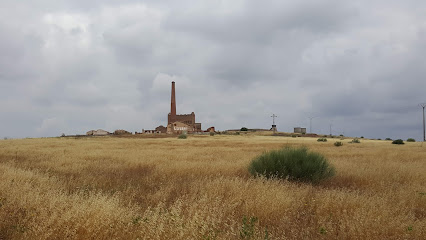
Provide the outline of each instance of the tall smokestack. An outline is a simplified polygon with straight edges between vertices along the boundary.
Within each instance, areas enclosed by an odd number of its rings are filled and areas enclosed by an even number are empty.
[[[172,84],[171,99],[171,113],[170,111],[171,115],[170,117],[171,122],[175,122],[176,120],[176,107],[175,90],[175,83],[173,80]]]

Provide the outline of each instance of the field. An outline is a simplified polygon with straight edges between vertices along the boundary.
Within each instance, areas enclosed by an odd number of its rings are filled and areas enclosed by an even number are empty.
[[[362,140],[359,144],[349,144],[350,139],[345,140],[342,147],[333,146],[335,139],[330,139],[326,142],[317,142],[315,138],[300,138],[246,135],[234,136],[217,135],[213,136],[190,136],[186,139],[168,138],[125,138],[109,137],[0,140],[0,239],[274,239],[426,239],[426,146],[421,143],[407,143],[403,145],[394,145],[387,141]],[[290,182],[285,180],[269,180],[251,177],[246,169],[253,158],[264,151],[289,146],[302,146],[324,154],[336,168],[336,176],[317,185]]]

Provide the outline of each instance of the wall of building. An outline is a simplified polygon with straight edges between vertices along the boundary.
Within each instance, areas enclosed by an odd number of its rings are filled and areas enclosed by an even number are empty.
[[[178,121],[176,122],[181,122],[190,125],[194,125],[195,123],[195,113],[193,112],[190,114],[184,114],[176,115],[175,117],[175,121],[174,121],[171,119],[171,115],[169,112],[168,119],[168,124],[172,123],[173,122]]]

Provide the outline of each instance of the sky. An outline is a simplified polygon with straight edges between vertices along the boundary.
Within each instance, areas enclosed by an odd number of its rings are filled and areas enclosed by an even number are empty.
[[[368,1],[314,0],[293,1],[283,0],[242,0],[118,1],[0,0],[0,138],[47,137],[78,134],[94,129],[139,131],[167,124],[167,115],[170,111],[170,98],[171,82],[176,81],[177,114],[184,114],[194,112],[203,129],[213,126],[218,130],[241,128],[271,128],[273,113],[279,117],[275,119],[278,131],[292,132],[294,127],[305,127],[310,131],[320,134],[331,134],[370,138],[408,138],[423,139],[422,108],[417,105],[426,101],[426,0],[407,1],[387,0]]]

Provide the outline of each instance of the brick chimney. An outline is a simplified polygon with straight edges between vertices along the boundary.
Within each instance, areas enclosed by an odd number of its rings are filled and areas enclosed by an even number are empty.
[[[175,122],[176,120],[176,107],[175,90],[175,83],[173,80],[172,84],[171,97],[171,107],[170,118],[170,122]]]

